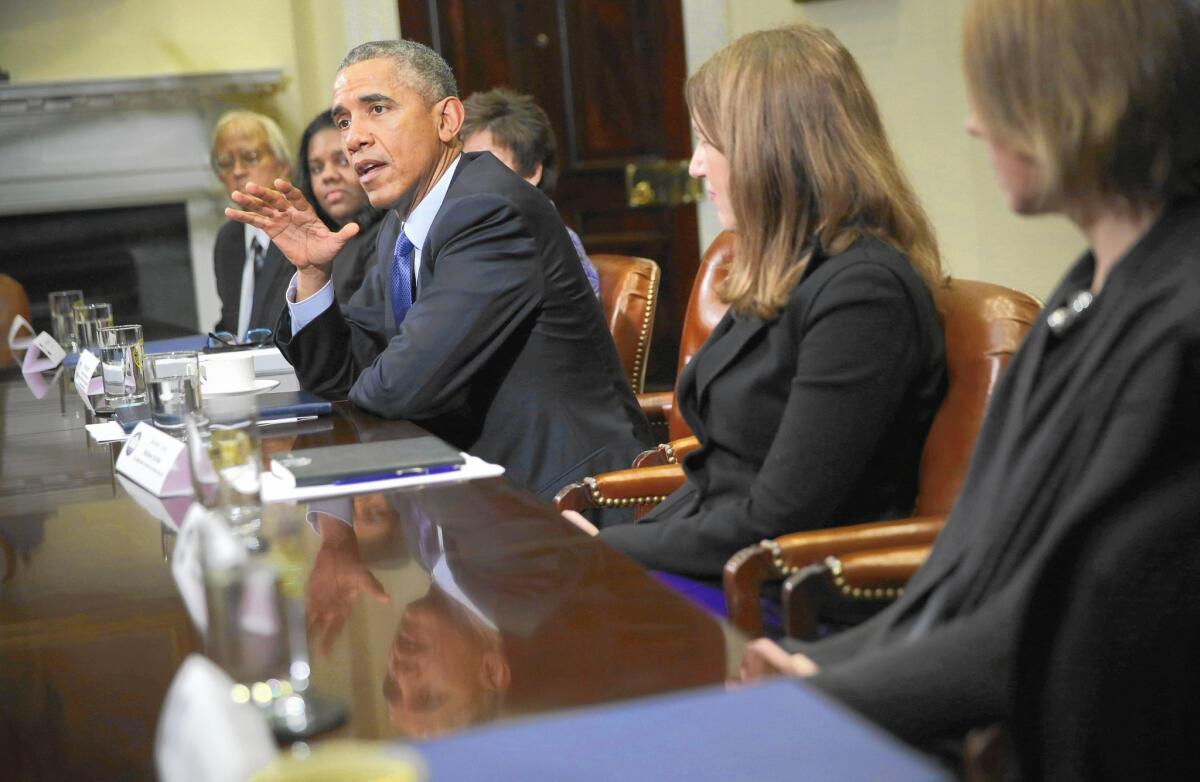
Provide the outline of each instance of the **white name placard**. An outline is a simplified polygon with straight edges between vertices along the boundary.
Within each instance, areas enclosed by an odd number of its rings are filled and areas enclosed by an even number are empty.
[[[158,430],[145,422],[140,422],[122,446],[116,464],[116,470],[157,497],[179,496],[191,493],[188,459],[184,442],[176,439]]]
[[[65,351],[49,333],[42,331],[33,341],[25,356],[22,366],[22,372],[27,373],[44,371],[55,368],[62,362],[66,355]]]
[[[27,349],[32,343],[36,333],[30,323],[21,315],[17,314],[13,316],[7,337],[8,344],[11,351],[22,351]]]
[[[77,391],[89,410],[93,409],[89,396],[92,377],[99,362],[99,358],[86,349],[81,352],[75,369],[74,382]]]

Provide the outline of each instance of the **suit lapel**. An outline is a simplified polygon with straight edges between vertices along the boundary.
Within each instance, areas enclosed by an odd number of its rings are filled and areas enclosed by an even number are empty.
[[[696,398],[698,402],[702,401],[713,380],[721,374],[742,352],[748,344],[767,324],[760,318],[750,315],[736,317],[727,312],[704,347],[691,363],[695,366],[694,372]]]
[[[280,275],[286,273],[284,265],[290,265],[279,249],[271,242],[268,246],[261,270],[256,271],[250,323],[254,324],[261,321],[261,316],[268,304],[268,301],[276,291],[275,280]]]

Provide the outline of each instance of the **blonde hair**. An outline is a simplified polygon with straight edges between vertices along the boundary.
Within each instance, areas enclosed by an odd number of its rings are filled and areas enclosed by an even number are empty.
[[[689,79],[686,91],[690,111],[710,144],[729,159],[729,200],[737,227],[735,260],[718,293],[737,312],[771,319],[783,307],[808,262],[816,241],[827,254],[841,253],[862,234],[875,236],[904,253],[930,288],[943,280],[935,236],[926,216],[892,153],[875,103],[852,56],[830,31],[807,24],[749,33],[720,50]]]
[[[974,0],[964,18],[963,59],[967,88],[974,112],[997,141],[1032,158],[1038,171],[1041,206],[1050,208],[1063,198],[1095,192],[1118,195],[1138,204],[1165,201],[1182,191],[1196,192],[1200,154],[1200,64],[1196,59],[1200,44],[1200,2],[1182,0]]]
[[[234,110],[225,113],[218,120],[213,130],[210,148],[214,154],[218,143],[225,137],[231,135],[260,136],[275,159],[284,164],[291,170],[296,171],[282,131],[277,123],[266,115],[246,110]]]

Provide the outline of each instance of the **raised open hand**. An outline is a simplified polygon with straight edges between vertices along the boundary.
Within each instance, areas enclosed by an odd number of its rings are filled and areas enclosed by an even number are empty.
[[[306,623],[310,639],[326,658],[360,596],[366,594],[380,604],[388,604],[389,598],[382,584],[360,560],[356,541],[351,530],[349,538],[340,539],[332,535],[324,538],[309,577],[307,594]]]
[[[329,230],[316,214],[299,189],[282,179],[275,179],[275,189],[265,188],[253,183],[247,183],[244,191],[235,191],[231,197],[242,209],[225,208],[225,215],[229,218],[262,229],[302,275],[316,273],[328,278],[332,260],[350,238],[358,234],[359,226],[350,222],[335,233]]]

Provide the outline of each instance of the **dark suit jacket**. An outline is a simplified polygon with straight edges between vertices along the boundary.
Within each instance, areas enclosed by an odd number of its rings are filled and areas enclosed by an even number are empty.
[[[547,500],[564,484],[591,474],[628,466],[633,457],[652,442],[648,426],[620,366],[616,350],[563,224],[551,201],[490,155],[464,153],[421,252],[417,299],[398,331],[391,313],[389,283],[393,248],[401,225],[395,213],[386,218],[379,235],[378,260],[344,314],[332,306],[293,337],[290,314],[285,307],[276,333],[279,346],[295,367],[302,387],[326,396],[344,396],[376,415],[414,420],[452,444],[505,467],[508,479]]]
[[[1172,513],[1200,515],[1193,492],[1180,491],[1176,483],[1197,481],[1197,395],[1200,385],[1200,207],[1194,202],[1170,208],[1114,269],[1096,301],[1062,337],[1055,337],[1040,318],[995,390],[960,497],[924,566],[893,605],[862,625],[820,643],[793,645],[823,666],[814,683],[914,743],[961,735],[969,727],[1008,719],[1012,712],[1014,649],[1021,617],[1041,609],[1030,597],[1053,552],[1082,529],[1109,526],[1126,533]],[[1090,285],[1094,267],[1090,254],[1079,261],[1048,301],[1047,311],[1061,306],[1077,291]]]
[[[221,320],[213,328],[217,331],[236,332],[238,325],[242,278],[246,255],[244,225],[235,221],[228,221],[218,233],[214,249],[214,266],[218,293],[222,306]],[[249,328],[275,328],[281,309],[285,309],[285,295],[295,268],[272,242],[268,247],[263,266],[256,274],[252,307]]]
[[[345,310],[353,296],[361,286],[367,273],[376,264],[376,253],[379,233],[382,225],[382,219],[363,219],[371,217],[369,212],[359,218],[360,232],[350,240],[335,257],[333,264],[331,275],[336,301]]]
[[[946,387],[943,336],[930,292],[904,256],[878,239],[862,237],[838,257],[814,256],[778,318],[768,322],[753,316],[726,315],[680,377],[677,387],[680,409],[702,446],[683,460],[688,482],[640,523],[604,528],[601,539],[650,567],[701,577],[718,577],[727,559],[741,548],[791,532],[906,515],[914,505],[921,449]]]

